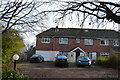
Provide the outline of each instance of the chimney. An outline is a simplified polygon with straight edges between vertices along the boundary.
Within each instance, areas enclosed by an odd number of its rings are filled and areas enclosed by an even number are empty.
[[[59,32],[59,30],[58,26],[56,26],[55,31],[55,32]]]

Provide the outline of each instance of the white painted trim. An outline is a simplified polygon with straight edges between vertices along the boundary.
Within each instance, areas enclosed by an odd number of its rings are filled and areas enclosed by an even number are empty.
[[[41,43],[49,44],[51,39],[49,38],[41,38]],[[46,41],[48,42],[45,42]]]
[[[71,51],[69,52],[73,52],[78,49],[84,53],[86,52],[79,47],[77,47]]]
[[[119,46],[119,40],[117,39],[113,40],[113,46]],[[114,40],[115,42],[116,43],[117,40],[117,42],[118,44],[115,44],[114,44]]]
[[[68,38],[59,38],[59,44],[68,44]],[[63,40],[67,39],[66,40],[66,41]]]
[[[97,53],[96,52],[92,52],[92,60],[96,60],[97,56]]]
[[[109,41],[110,43],[109,39],[102,39],[100,41],[100,45],[103,46],[109,46]],[[101,44],[101,42],[102,40],[106,43],[105,44]]]
[[[84,39],[84,45],[87,45],[85,46],[89,45],[93,45],[93,39]]]

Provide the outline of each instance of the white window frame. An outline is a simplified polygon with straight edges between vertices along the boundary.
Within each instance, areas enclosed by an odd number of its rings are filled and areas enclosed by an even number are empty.
[[[92,52],[87,52],[87,56],[91,59],[92,59]]]
[[[101,39],[100,41],[100,45],[107,46],[109,45],[109,40],[105,39]],[[101,41],[104,41],[105,44],[101,44]]]
[[[68,38],[59,38],[59,44],[68,44]]]
[[[68,52],[63,51],[59,51],[59,54],[57,55],[63,55],[67,56],[68,54]]]
[[[109,53],[100,53],[100,56],[109,56]]]
[[[80,39],[77,38],[76,41],[76,43],[80,43]]]
[[[87,45],[93,45],[93,39],[84,39],[84,44]]]
[[[113,45],[115,46],[119,46],[119,40],[113,40]]]
[[[49,44],[50,42],[50,38],[41,38],[41,43],[44,43]]]

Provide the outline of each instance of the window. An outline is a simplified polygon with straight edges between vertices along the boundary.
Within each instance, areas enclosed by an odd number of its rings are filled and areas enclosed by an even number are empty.
[[[59,38],[59,44],[68,44],[68,38]]]
[[[92,59],[92,52],[87,52],[87,56],[91,59]]]
[[[100,53],[100,56],[108,56],[110,54],[108,53]]]
[[[41,41],[41,43],[50,43],[50,38],[42,38]]]
[[[103,45],[109,45],[109,40],[100,40],[100,44]]]
[[[113,40],[113,45],[115,46],[119,46],[119,40]]]
[[[96,56],[96,52],[86,52],[87,56],[92,60],[96,60],[97,54]]]
[[[76,43],[80,43],[80,39],[76,39]]]
[[[63,55],[67,56],[68,54],[68,52],[61,51],[60,50],[58,55]]]
[[[85,39],[84,42],[85,45],[93,45],[93,40],[91,39]]]

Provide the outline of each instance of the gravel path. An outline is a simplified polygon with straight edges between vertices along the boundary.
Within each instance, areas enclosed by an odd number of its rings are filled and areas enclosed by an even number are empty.
[[[98,66],[94,66],[93,64],[93,66],[89,68],[90,67],[76,67],[75,64],[71,63],[69,67],[67,68],[61,67],[63,68],[59,67],[55,67],[53,62],[44,62],[42,63],[35,63],[37,64],[26,63],[18,64],[18,69],[24,74],[28,75],[30,79],[31,78],[118,78],[119,72],[119,71],[115,69],[102,67]]]

